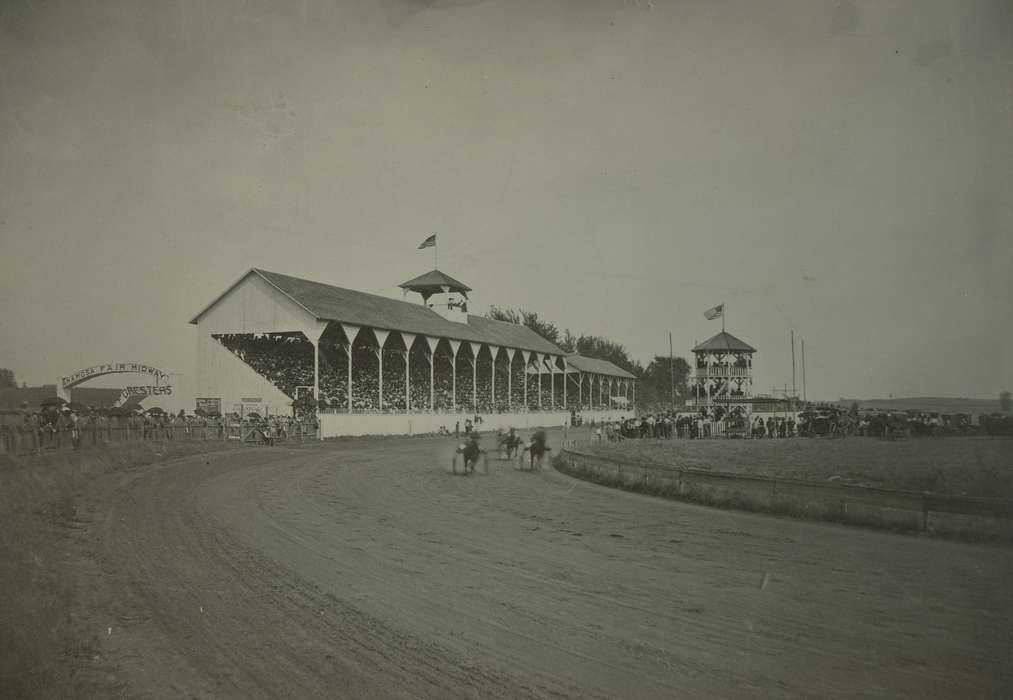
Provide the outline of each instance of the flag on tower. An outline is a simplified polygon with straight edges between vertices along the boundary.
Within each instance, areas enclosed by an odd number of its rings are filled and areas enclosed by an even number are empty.
[[[422,249],[430,247],[434,247],[436,244],[436,234],[433,234],[424,240],[418,247],[418,249]]]
[[[707,320],[713,320],[719,318],[723,316],[723,303],[704,311],[704,315]]]

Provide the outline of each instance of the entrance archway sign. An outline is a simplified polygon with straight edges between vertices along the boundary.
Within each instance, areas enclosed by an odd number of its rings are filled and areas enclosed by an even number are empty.
[[[83,383],[104,375],[123,373],[148,374],[154,378],[156,386],[161,386],[163,380],[167,380],[171,377],[169,373],[155,366],[141,363],[120,362],[102,364],[91,366],[61,377],[60,384],[60,395],[66,398],[70,389]]]

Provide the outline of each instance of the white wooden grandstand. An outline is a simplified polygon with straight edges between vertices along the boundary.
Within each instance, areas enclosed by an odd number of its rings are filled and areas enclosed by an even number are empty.
[[[467,286],[436,269],[401,285],[403,291],[419,293],[422,303],[385,297],[258,269],[249,270],[192,319],[198,338],[197,396],[220,398],[225,412],[252,400],[272,413],[289,413],[301,387],[318,399],[321,436],[433,432],[470,416],[481,415],[484,428],[562,425],[577,411],[587,420],[628,416],[636,402],[635,376],[606,361],[569,354],[525,326],[467,314]]]

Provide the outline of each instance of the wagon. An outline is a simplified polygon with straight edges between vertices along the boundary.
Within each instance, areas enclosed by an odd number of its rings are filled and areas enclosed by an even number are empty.
[[[806,437],[834,437],[839,435],[839,420],[840,412],[834,409],[823,409],[815,411],[805,411],[799,414],[799,434]]]

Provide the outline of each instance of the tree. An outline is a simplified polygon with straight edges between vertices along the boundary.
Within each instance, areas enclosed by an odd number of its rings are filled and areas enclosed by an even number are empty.
[[[488,318],[527,326],[540,336],[569,353],[577,353],[583,356],[608,361],[638,377],[644,372],[643,365],[630,358],[624,346],[616,342],[600,336],[576,335],[568,329],[561,333],[554,323],[540,319],[537,313],[522,309],[516,310],[492,305],[486,314]]]
[[[999,395],[999,401],[1000,407],[1003,412],[1009,412],[1011,408],[1011,393],[1008,391],[1001,391]]]
[[[568,328],[563,332],[563,336],[558,343],[560,348],[569,353],[575,353],[578,339]]]
[[[576,352],[584,356],[608,361],[625,370],[639,377],[644,370],[641,364],[631,359],[624,346],[601,336],[587,336],[581,335],[577,340],[575,346]]]
[[[4,368],[0,368],[0,389],[17,388],[13,370]]]
[[[526,326],[542,337],[554,344],[558,344],[560,334],[559,330],[553,323],[539,319],[537,313],[522,309],[518,311],[511,309],[497,307],[493,305],[489,309],[486,316],[491,319],[518,324]]]
[[[521,318],[517,311],[511,309],[498,307],[492,304],[486,314],[486,317],[495,320],[521,325]]]
[[[691,371],[689,363],[682,357],[655,356],[638,377],[637,394],[637,403],[642,406],[657,409],[670,408],[673,402],[672,387],[672,374],[675,379],[675,405],[681,404],[690,393],[688,382]]]

